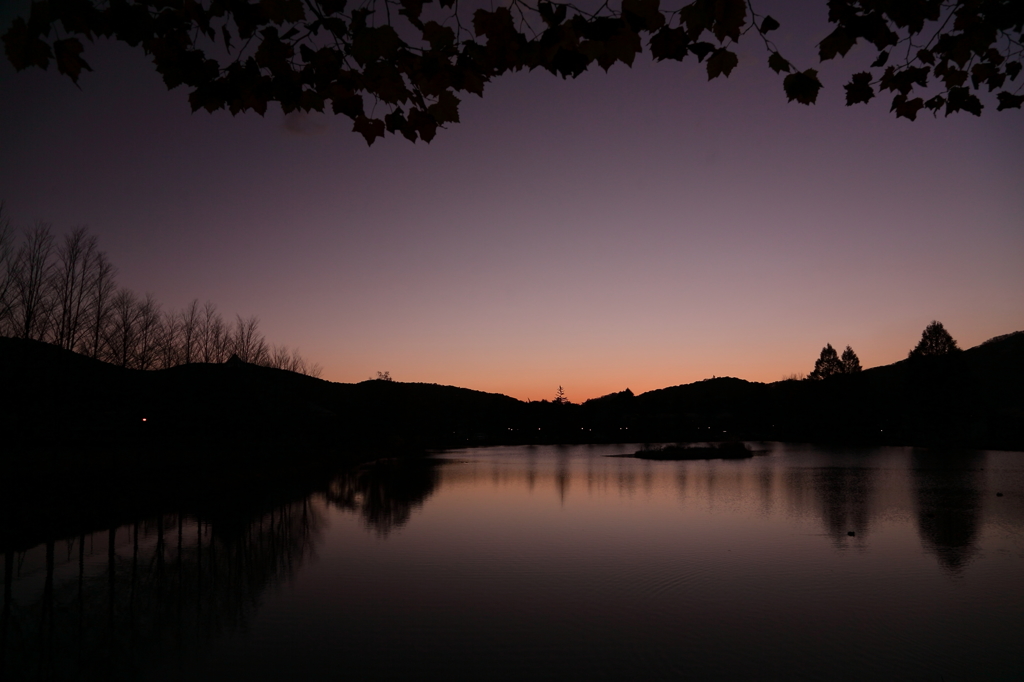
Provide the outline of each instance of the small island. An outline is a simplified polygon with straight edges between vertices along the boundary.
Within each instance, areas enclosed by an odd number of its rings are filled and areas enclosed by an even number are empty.
[[[756,455],[767,454],[767,451],[754,451],[746,443],[735,441],[728,441],[715,444],[711,443],[690,444],[680,443],[650,446],[646,445],[639,450],[632,454],[611,455],[614,457],[623,457],[652,460],[671,461],[710,459],[743,459],[750,458]]]

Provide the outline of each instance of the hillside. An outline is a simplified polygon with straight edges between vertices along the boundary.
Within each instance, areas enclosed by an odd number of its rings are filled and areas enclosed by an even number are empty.
[[[718,378],[636,394],[626,391],[578,404],[527,403],[505,396],[449,386],[372,380],[356,384],[334,383],[290,372],[236,362],[186,365],[159,371],[127,370],[37,342],[0,337],[0,426],[9,439],[27,446],[42,444],[278,444],[381,451],[399,451],[496,443],[715,440],[735,438],[1024,449],[1024,333],[1017,332],[950,356],[904,361],[822,381],[785,381],[766,385],[734,378]]]

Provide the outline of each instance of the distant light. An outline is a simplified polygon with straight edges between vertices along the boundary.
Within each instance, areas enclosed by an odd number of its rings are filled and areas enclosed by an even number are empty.
[[[146,418],[142,418],[142,421],[145,422],[148,420]]]

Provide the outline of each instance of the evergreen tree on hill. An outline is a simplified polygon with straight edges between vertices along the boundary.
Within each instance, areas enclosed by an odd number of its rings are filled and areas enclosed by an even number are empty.
[[[956,342],[940,322],[934,321],[925,328],[917,346],[909,352],[908,357],[912,358],[947,355],[960,350]]]
[[[808,375],[808,379],[815,380],[825,379],[834,375],[843,373],[844,369],[843,364],[834,348],[829,343],[822,350],[819,358],[815,363],[814,370]]]
[[[848,345],[841,356],[842,371],[846,374],[853,374],[861,371],[861,367],[858,356],[856,355],[851,346]]]

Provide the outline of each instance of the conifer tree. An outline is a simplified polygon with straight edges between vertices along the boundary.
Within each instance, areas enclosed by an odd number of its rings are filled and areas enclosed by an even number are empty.
[[[834,375],[843,373],[843,364],[834,348],[829,343],[822,350],[819,358],[815,363],[814,370],[808,375],[808,379],[815,380],[825,379]]]
[[[856,355],[851,346],[848,345],[841,356],[842,371],[846,374],[853,374],[861,371],[861,367],[858,356]]]
[[[947,355],[960,350],[956,342],[940,322],[934,321],[925,328],[917,346],[909,352],[908,357],[912,358]]]

